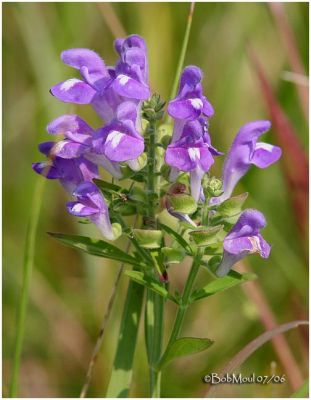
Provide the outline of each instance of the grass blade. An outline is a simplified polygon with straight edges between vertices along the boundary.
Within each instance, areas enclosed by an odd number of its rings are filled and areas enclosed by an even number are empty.
[[[36,183],[35,189],[33,195],[32,205],[30,217],[26,236],[24,252],[23,277],[20,300],[17,313],[17,326],[14,357],[13,361],[12,374],[9,396],[12,397],[17,397],[18,391],[18,381],[22,349],[25,327],[26,314],[29,295],[29,289],[33,266],[35,250],[36,234],[40,212],[42,201],[42,197],[45,181],[41,178],[39,178]]]
[[[229,361],[223,369],[219,374],[219,377],[221,377],[228,373],[229,374],[234,370],[243,364],[248,357],[252,355],[256,350],[276,336],[287,331],[297,327],[301,325],[308,325],[308,321],[301,321],[297,320],[279,326],[271,330],[267,331],[260,335],[249,343]],[[205,397],[214,397],[218,386],[213,384],[208,390]]]
[[[131,280],[129,283],[119,334],[117,350],[109,383],[106,396],[112,398],[128,397],[132,376],[132,369],[140,318],[143,300],[144,287]]]

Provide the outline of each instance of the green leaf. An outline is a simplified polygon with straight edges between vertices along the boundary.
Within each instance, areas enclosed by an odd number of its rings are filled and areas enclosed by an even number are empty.
[[[185,252],[183,249],[179,248],[176,248],[164,247],[162,249],[161,247],[161,252],[164,258],[164,263],[170,264],[169,263],[175,264],[173,263],[179,263],[183,260],[185,256]]]
[[[134,357],[142,306],[144,295],[144,290],[142,286],[132,281],[130,281],[125,302],[119,334],[116,353],[110,378],[106,395],[107,398],[124,398],[128,396],[132,378],[133,370]]]
[[[168,196],[168,197],[170,204],[174,211],[183,213],[184,214],[193,214],[197,209],[197,204],[193,197],[189,195],[185,194],[176,194]]]
[[[115,184],[98,179],[93,179],[94,183],[105,193],[114,194],[128,194],[128,190],[121,187]]]
[[[187,253],[189,255],[193,255],[193,252],[191,247],[187,242],[181,235],[176,232],[171,228],[166,225],[161,223],[159,225],[162,229],[176,240],[182,247]]]
[[[240,213],[243,205],[248,196],[248,193],[243,193],[243,194],[233,197],[230,198],[226,200],[218,206],[217,205],[217,210],[222,216],[227,217],[231,217],[235,215]]]
[[[127,254],[121,250],[114,246],[104,241],[97,239],[81,236],[75,235],[71,235],[56,233],[50,233],[48,234],[58,240],[64,244],[69,246],[83,251],[89,254],[109,259],[115,260],[129,264],[141,267],[142,265],[139,260]]]
[[[239,284],[244,282],[256,279],[256,275],[252,273],[239,274],[235,271],[231,271],[226,277],[216,279],[208,284],[204,287],[193,292],[190,299],[190,303],[205,298],[222,291],[226,290]]]
[[[134,228],[134,231],[133,229],[134,235],[141,247],[148,249],[153,249],[160,248],[162,243],[163,234],[162,231],[158,230],[135,229]]]
[[[190,232],[189,233],[191,239],[195,242],[197,246],[202,246],[202,247],[210,245],[219,242],[219,234],[223,229],[223,225],[220,225],[212,227],[205,229],[194,230]]]
[[[166,365],[174,359],[178,357],[186,356],[200,352],[205,350],[209,348],[214,342],[212,340],[205,338],[201,338],[185,337],[176,340],[168,350],[162,357],[158,365],[158,369],[162,369]]]
[[[137,271],[126,271],[123,273],[131,279],[143,286],[155,292],[163,297],[172,301],[178,304],[177,300],[170,294],[168,292],[166,288],[158,281],[149,276],[146,276],[143,272]]]

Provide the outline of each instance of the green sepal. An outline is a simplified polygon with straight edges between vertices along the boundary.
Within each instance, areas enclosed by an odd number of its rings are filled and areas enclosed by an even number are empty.
[[[163,284],[162,284],[158,281],[150,276],[145,275],[144,273],[139,271],[128,270],[124,272],[124,274],[134,281],[158,294],[163,297],[172,301],[177,304],[179,304],[175,297],[170,294],[164,286]]]
[[[244,203],[248,196],[247,192],[240,195],[229,198],[219,205],[218,205],[216,209],[218,213],[224,217],[232,217],[240,213],[242,209]]]
[[[64,244],[77,249],[81,250],[89,254],[109,259],[115,260],[139,267],[142,267],[143,265],[139,260],[126,253],[115,246],[102,240],[82,236],[74,235],[69,235],[57,233],[50,233],[48,234],[58,240]]]
[[[209,245],[204,248],[204,255],[208,256],[221,255],[222,255],[223,251],[223,243],[222,241],[218,241],[220,242],[213,243]]]
[[[198,300],[208,297],[217,293],[228,289],[237,285],[257,278],[256,274],[250,273],[240,274],[235,271],[230,271],[228,275],[224,277],[216,279],[208,284],[202,288],[195,290],[192,294],[190,298],[190,304]]]
[[[146,193],[141,187],[135,186],[131,189],[131,190],[129,194],[129,199],[135,202],[145,203],[147,198]]]
[[[183,337],[185,338],[180,338],[175,341],[169,348],[167,352],[163,355],[159,363],[156,367],[157,370],[160,370],[174,359],[178,357],[186,356],[200,352],[205,350],[209,348],[214,342],[209,339],[205,338]]]
[[[173,195],[169,195],[168,197],[170,204],[174,211],[179,212],[185,214],[193,214],[197,209],[197,204],[193,197],[189,195],[185,194],[175,194]]]
[[[219,225],[217,226],[216,226],[204,229],[194,230],[190,232],[189,231],[190,238],[194,241],[197,246],[201,247],[210,245],[216,243],[220,240],[219,236],[220,233],[223,229],[223,225]]]
[[[134,229],[133,231],[136,239],[140,245],[142,247],[148,249],[153,249],[160,248],[162,244],[163,233],[159,230],[152,230],[138,229]]]
[[[165,137],[169,137],[170,141],[172,136],[173,130],[173,125],[171,124],[164,124],[166,123],[162,124],[158,127],[157,134],[158,139],[162,142],[162,141]]]
[[[165,265],[166,264],[173,264],[180,263],[185,257],[185,252],[183,249],[179,248],[176,248],[164,247],[160,249],[163,256]]]

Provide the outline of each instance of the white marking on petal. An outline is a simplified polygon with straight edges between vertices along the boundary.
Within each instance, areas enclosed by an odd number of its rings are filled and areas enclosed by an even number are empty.
[[[52,148],[50,153],[52,154],[50,155],[56,155],[62,151],[64,147],[69,143],[64,141],[60,141],[56,143]]]
[[[83,204],[79,203],[75,204],[72,208],[72,211],[76,213],[80,213],[83,208],[84,210],[85,206]]]
[[[117,78],[120,84],[121,85],[123,86],[127,84],[127,82],[131,79],[127,76],[122,74],[117,77]]]
[[[256,143],[255,150],[262,149],[263,149],[269,152],[273,152],[274,146],[270,144],[262,142],[258,142],[260,143]]]
[[[113,149],[114,149],[118,146],[124,135],[123,133],[117,131],[113,131],[108,135],[107,139],[107,143],[108,141]]]
[[[195,99],[190,99],[190,102],[192,106],[196,109],[201,109],[203,107],[203,103],[201,99],[197,98],[193,98]]]
[[[200,159],[200,152],[199,148],[189,148],[188,151],[189,156],[192,161],[195,161]]]
[[[60,89],[62,91],[67,91],[71,89],[76,83],[80,83],[81,82],[80,80],[75,78],[72,78],[66,81],[61,84]]]
[[[253,247],[253,250],[252,248],[251,253],[255,253],[258,252],[260,253],[262,251],[259,238],[256,236],[251,236],[253,237],[248,237],[248,238],[250,241]]]

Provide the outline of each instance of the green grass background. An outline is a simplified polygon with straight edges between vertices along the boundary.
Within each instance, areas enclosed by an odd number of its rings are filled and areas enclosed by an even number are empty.
[[[90,107],[69,105],[59,102],[48,93],[50,86],[74,75],[75,71],[62,64],[59,57],[61,50],[73,47],[86,47],[96,50],[110,66],[117,59],[113,49],[113,35],[96,3],[3,3],[3,322],[3,395],[7,396],[14,348],[17,306],[20,292],[25,237],[35,183],[39,178],[31,169],[31,163],[43,159],[37,150],[38,142],[49,139],[45,127],[50,120],[64,113],[77,112],[96,128],[101,122]],[[31,283],[20,379],[20,395],[24,397],[76,397],[80,391],[91,352],[118,268],[118,264],[91,257],[65,247],[48,236],[46,231],[99,235],[93,226],[78,224],[76,219],[68,215],[65,208],[66,195],[58,183],[53,181],[46,184],[37,236],[34,272]],[[195,8],[191,33],[185,63],[199,65],[204,72],[205,93],[215,108],[215,115],[210,122],[210,131],[214,146],[226,152],[239,127],[248,121],[269,118],[255,73],[247,57],[246,42],[251,42],[286,113],[294,125],[307,153],[308,132],[294,84],[281,79],[282,71],[290,69],[287,56],[268,5],[264,3],[198,3]],[[307,317],[308,278],[304,243],[300,240],[281,165],[277,164],[266,170],[252,169],[237,188],[237,192],[250,191],[248,206],[260,208],[269,222],[264,234],[273,247],[271,257],[266,261],[252,255],[249,260],[278,323]],[[240,288],[235,288],[207,300],[199,301],[188,314],[183,334],[212,338],[216,343],[207,352],[175,361],[165,370],[163,378],[163,395],[167,397],[184,397],[201,396],[205,388],[200,378],[206,373],[217,371],[245,345],[264,330],[255,306]],[[144,37],[148,46],[152,89],[168,100],[184,35],[189,3],[113,3],[112,8],[128,34],[137,33]],[[109,322],[89,393],[90,397],[103,397],[108,382],[128,279],[123,277]],[[286,3],[285,9],[299,46],[299,51],[307,72],[308,68],[308,3]],[[270,374],[273,369],[279,374],[285,373],[270,342],[261,348],[242,366],[242,373]],[[224,396],[277,397],[288,396],[292,391],[288,383],[266,386],[244,385],[221,388],[219,393]],[[142,329],[135,359],[135,382],[131,395],[139,397],[148,395],[147,368]],[[304,330],[295,330],[285,335],[303,375],[307,376],[306,338]],[[188,266],[172,266],[171,275],[174,287],[182,289]],[[171,324],[176,309],[169,304],[165,315],[168,328]],[[221,162],[217,161],[213,174],[220,175]],[[270,142],[274,142],[273,130],[265,137]],[[200,284],[209,277],[201,272]]]

